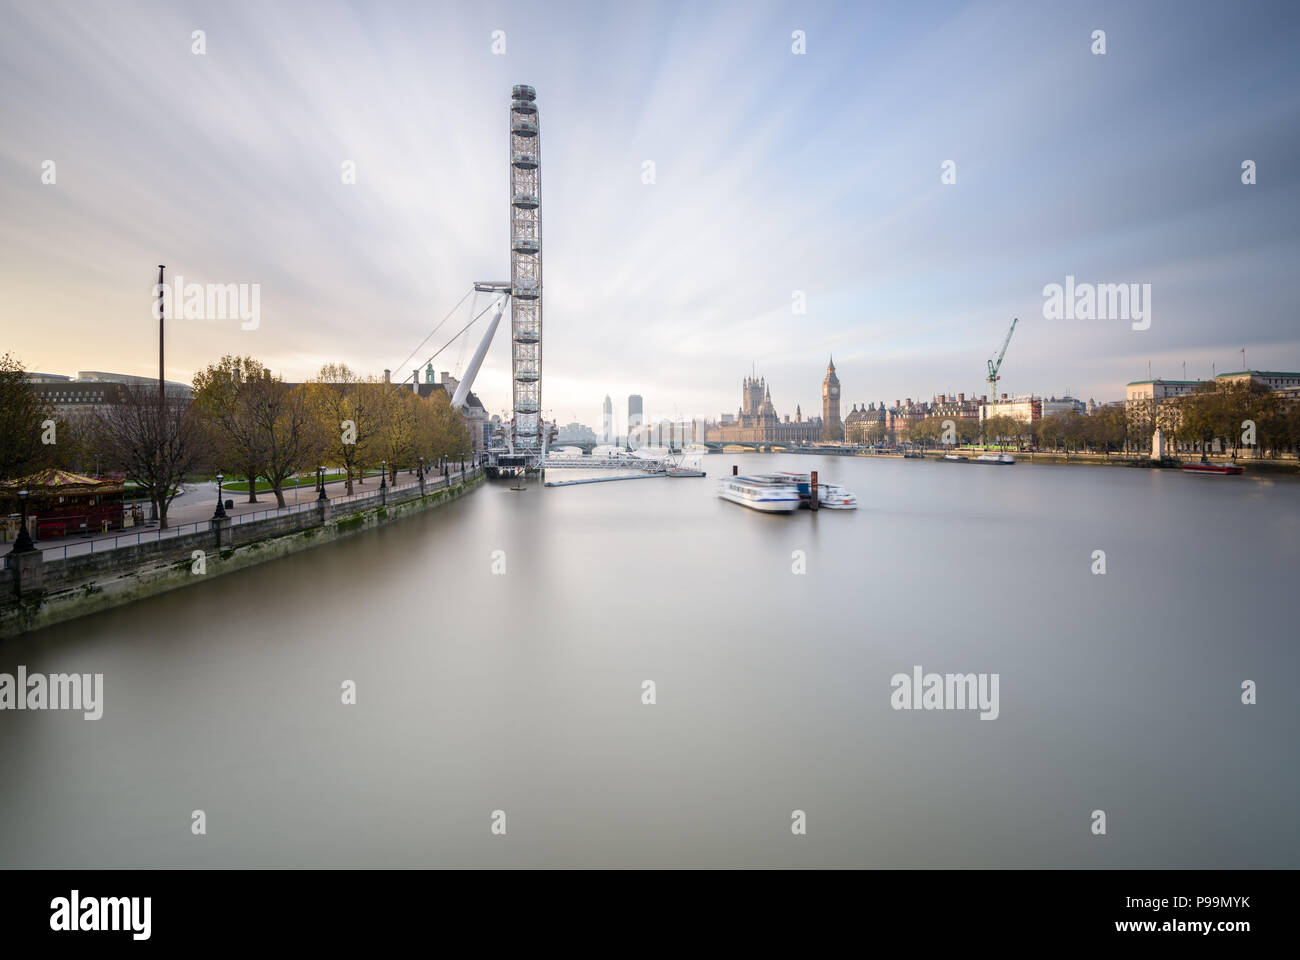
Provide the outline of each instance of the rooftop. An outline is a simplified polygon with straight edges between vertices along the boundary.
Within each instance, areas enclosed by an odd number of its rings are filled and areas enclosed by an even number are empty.
[[[1246,370],[1240,371],[1218,374],[1216,378],[1240,376],[1248,374],[1261,377],[1279,377],[1300,378],[1300,373],[1296,372],[1262,371],[1258,370]]]

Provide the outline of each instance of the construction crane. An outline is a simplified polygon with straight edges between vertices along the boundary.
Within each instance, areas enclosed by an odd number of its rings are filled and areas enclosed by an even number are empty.
[[[990,401],[997,402],[997,384],[1000,379],[999,372],[1008,346],[1016,325],[1018,318],[1013,318],[1013,322],[995,359],[990,358],[987,363],[988,371],[987,381],[990,385]]]

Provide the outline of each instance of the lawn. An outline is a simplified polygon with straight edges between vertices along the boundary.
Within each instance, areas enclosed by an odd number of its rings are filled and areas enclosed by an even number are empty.
[[[296,487],[314,487],[317,482],[315,475],[288,480],[283,485],[283,489],[287,490]],[[240,493],[248,493],[248,482],[244,480],[225,482],[222,487],[223,492]],[[259,479],[256,487],[257,493],[270,492],[272,488],[264,479]],[[344,480],[346,475],[341,473],[326,473],[326,483]],[[366,475],[369,477],[378,477],[378,471]]]

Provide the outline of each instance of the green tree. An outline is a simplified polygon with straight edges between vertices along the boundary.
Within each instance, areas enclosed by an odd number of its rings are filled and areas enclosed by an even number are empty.
[[[390,481],[395,483],[398,470],[403,465],[412,463],[417,455],[420,398],[412,391],[384,384],[378,399],[379,415],[377,427],[378,449],[387,464]]]
[[[1053,415],[1042,419],[1039,423],[1037,434],[1040,446],[1053,450],[1058,449],[1064,435],[1064,428],[1059,415]]]
[[[1193,451],[1208,451],[1210,444],[1216,436],[1223,421],[1222,411],[1223,398],[1215,383],[1208,381],[1191,393],[1180,397],[1176,403],[1169,405],[1178,411],[1171,435],[1180,443],[1188,445]]]
[[[248,479],[248,503],[255,503],[257,478],[265,473],[267,453],[254,408],[257,398],[264,393],[262,382],[270,378],[270,373],[261,363],[250,357],[236,357],[228,355],[194,375],[192,384],[194,409],[205,420],[216,443],[215,457]]]
[[[44,422],[54,417],[51,410],[37,395],[28,378],[24,367],[18,359],[7,353],[0,357],[0,479],[19,479],[47,465],[49,450],[41,441]]]
[[[318,379],[309,384],[310,403],[317,430],[323,441],[323,457],[343,467],[346,477],[346,493],[353,493],[353,478],[365,464],[380,459],[374,455],[380,395],[374,378],[361,378],[345,364],[331,364],[322,366]]]
[[[1002,446],[1007,442],[1016,442],[1021,435],[1024,424],[1020,421],[1004,414],[1000,414],[988,418],[984,423],[984,437],[986,443]]]
[[[433,392],[427,400],[427,423],[421,430],[422,441],[427,444],[430,459],[458,460],[469,457],[473,450],[467,422],[462,414],[451,407],[450,400],[443,392]]]
[[[1256,425],[1256,448],[1264,441],[1274,424],[1279,402],[1277,394],[1264,384],[1252,378],[1231,383],[1225,395],[1223,433],[1232,450],[1233,458],[1237,458],[1247,420]]]
[[[923,418],[912,422],[909,432],[909,437],[912,442],[918,444],[924,449],[928,449],[936,444],[942,434],[942,422],[935,418]]]
[[[1094,448],[1102,450],[1108,455],[1112,451],[1121,449],[1125,446],[1126,430],[1126,420],[1123,405],[1116,403],[1100,407],[1089,416],[1089,435]]]

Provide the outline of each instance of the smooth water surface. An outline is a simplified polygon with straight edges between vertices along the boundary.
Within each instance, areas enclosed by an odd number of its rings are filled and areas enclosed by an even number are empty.
[[[1137,469],[1019,464],[1010,468],[897,460],[725,455],[704,458],[709,479],[654,479],[518,492],[493,483],[442,509],[305,553],[0,644],[0,671],[104,673],[104,718],[49,712],[0,712],[0,865],[67,867],[551,866],[1300,867],[1296,597],[1300,582],[1300,483]],[[715,480],[735,462],[745,470],[815,469],[859,494],[859,511],[763,516],[715,497]],[[890,678],[917,665],[926,671],[999,674],[999,712],[892,710]],[[792,836],[791,811],[806,811],[808,835]],[[191,811],[207,813],[207,836],[191,835]],[[1092,810],[1106,811],[1107,836],[1091,835]],[[1245,680],[1258,683],[1258,704],[1240,703]],[[340,703],[345,680],[357,683],[357,705]],[[506,836],[490,832],[494,810],[506,812]],[[657,703],[642,704],[642,681],[656,682]],[[1095,550],[1105,551],[1106,575],[1092,574]]]

